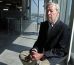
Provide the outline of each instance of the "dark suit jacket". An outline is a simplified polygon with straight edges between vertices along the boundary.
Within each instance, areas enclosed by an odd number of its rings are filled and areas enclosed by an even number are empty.
[[[49,33],[48,41],[47,39],[47,35],[49,26],[48,21],[44,21],[46,22],[42,22],[40,26],[40,29],[38,38],[33,47],[34,48],[36,48],[40,54],[41,52],[42,54],[43,50],[47,51],[53,49],[59,49],[66,53],[68,53],[69,46],[70,36],[70,31],[67,25],[60,21],[57,22],[52,28]]]

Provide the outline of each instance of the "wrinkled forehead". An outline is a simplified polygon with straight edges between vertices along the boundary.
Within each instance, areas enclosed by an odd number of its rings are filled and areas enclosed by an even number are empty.
[[[47,8],[47,10],[52,9],[56,10],[56,6],[52,5],[49,5]]]

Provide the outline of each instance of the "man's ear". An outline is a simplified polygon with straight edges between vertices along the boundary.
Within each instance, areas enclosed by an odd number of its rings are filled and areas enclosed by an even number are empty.
[[[58,19],[60,14],[60,13],[58,11],[57,16]]]

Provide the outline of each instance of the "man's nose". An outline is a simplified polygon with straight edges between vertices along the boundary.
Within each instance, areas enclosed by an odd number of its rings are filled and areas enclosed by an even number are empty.
[[[50,13],[52,12],[48,11],[48,15],[50,15]]]

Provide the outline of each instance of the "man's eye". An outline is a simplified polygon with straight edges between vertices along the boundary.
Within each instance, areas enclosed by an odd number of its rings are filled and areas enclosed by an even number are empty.
[[[53,12],[51,9],[50,12]],[[48,10],[47,12],[49,12]]]
[[[52,12],[54,11],[49,11]]]

